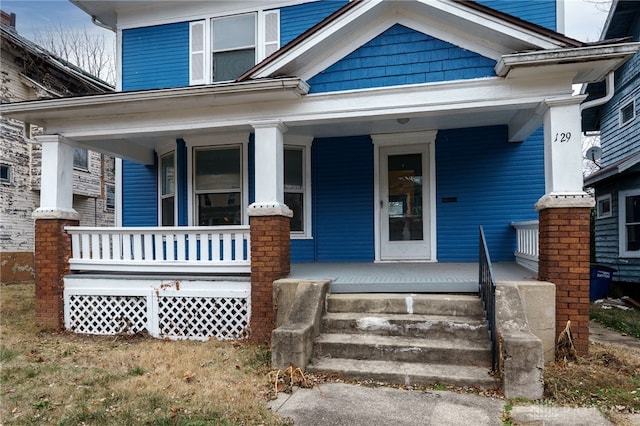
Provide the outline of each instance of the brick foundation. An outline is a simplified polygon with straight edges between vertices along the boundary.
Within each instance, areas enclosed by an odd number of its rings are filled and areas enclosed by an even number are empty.
[[[289,276],[290,268],[290,218],[285,216],[251,216],[250,221],[251,249],[251,317],[250,321],[251,335],[251,340],[256,342],[270,344],[272,331],[275,327],[275,318],[273,304],[273,281]]]
[[[548,281],[556,284],[556,339],[566,326],[568,320],[571,320],[571,328],[574,339],[574,344],[579,355],[587,355],[589,343],[589,293],[590,253],[589,249],[590,208],[583,207],[547,208],[539,211],[539,280]]]
[[[75,220],[59,219],[36,219],[35,224],[35,264],[36,294],[35,308],[36,312],[36,323],[42,328],[60,330],[64,328],[63,276],[70,270],[68,261],[71,256],[71,236],[64,231],[64,226],[78,226],[79,222]]]

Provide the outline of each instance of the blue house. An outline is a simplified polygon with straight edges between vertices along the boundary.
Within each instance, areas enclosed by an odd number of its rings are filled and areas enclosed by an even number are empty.
[[[585,179],[585,186],[594,188],[597,202],[595,222],[595,263],[613,269],[613,280],[624,293],[636,298],[640,296],[640,214],[640,119],[637,114],[640,107],[640,55],[636,55],[622,66],[605,82],[589,84],[586,90],[589,96],[587,100],[604,98],[606,102],[596,102],[592,108],[585,109],[583,113],[583,130],[588,131],[600,131],[602,157],[598,162],[600,169]],[[628,38],[636,42],[640,40],[640,5],[636,2],[614,1],[601,39]]]
[[[573,94],[572,85],[599,82],[638,52],[639,44],[616,40],[589,45],[562,35],[563,3],[550,0],[530,2],[423,0],[303,1],[136,2],[71,0],[97,22],[117,32],[118,94],[12,104],[3,113],[44,126],[42,203],[35,213],[37,236],[67,249],[69,260],[45,243],[40,254],[43,307],[64,299],[64,326],[75,331],[98,333],[147,330],[161,337],[229,338],[249,333],[252,338],[269,342],[283,309],[280,279],[312,280],[294,291],[290,317],[292,339],[301,337],[300,366],[308,361],[309,336],[319,330],[315,319],[325,310],[323,293],[313,290],[318,278],[330,281],[330,293],[405,293],[383,300],[398,300],[408,314],[415,313],[413,293],[478,293],[478,261],[490,255],[496,275],[482,274],[491,334],[497,343],[495,325],[509,348],[530,331],[525,322],[497,320],[505,312],[492,308],[495,280],[513,290],[496,292],[517,295],[504,307],[520,309],[517,282],[543,283],[551,298],[532,297],[526,305],[538,309],[531,317],[551,321],[542,327],[551,337],[543,344],[552,355],[556,335],[570,320],[578,353],[588,351],[589,213],[595,201],[583,191],[580,105],[586,96]],[[80,228],[71,205],[69,175],[72,146],[84,146],[118,157],[118,228]],[[534,343],[522,352],[535,363],[522,374],[540,374],[543,350]],[[55,325],[60,316],[44,308],[39,320]],[[314,295],[320,303],[315,310],[304,304]],[[484,229],[484,249],[479,250],[479,226]],[[499,327],[526,324],[516,331]]]

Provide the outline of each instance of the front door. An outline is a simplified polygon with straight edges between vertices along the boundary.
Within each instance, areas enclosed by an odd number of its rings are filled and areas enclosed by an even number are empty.
[[[419,145],[384,147],[380,147],[380,260],[384,261],[403,260],[431,260],[430,238],[429,174],[429,165],[427,145]]]

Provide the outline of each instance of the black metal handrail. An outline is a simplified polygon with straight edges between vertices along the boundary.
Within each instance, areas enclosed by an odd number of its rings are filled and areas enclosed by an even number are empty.
[[[479,229],[479,238],[480,242],[479,249],[479,292],[483,303],[489,336],[491,342],[492,352],[492,365],[493,371],[497,371],[498,367],[498,339],[496,329],[495,289],[496,288],[494,276],[493,275],[491,262],[482,225]]]

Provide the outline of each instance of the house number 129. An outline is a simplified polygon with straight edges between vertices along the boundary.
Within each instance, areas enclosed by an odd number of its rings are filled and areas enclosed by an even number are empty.
[[[571,132],[557,132],[555,136],[554,143],[568,143],[570,140],[572,135]]]

